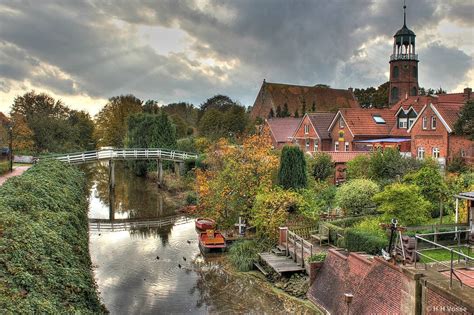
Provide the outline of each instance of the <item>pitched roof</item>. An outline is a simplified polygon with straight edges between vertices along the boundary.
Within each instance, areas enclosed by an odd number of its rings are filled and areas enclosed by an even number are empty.
[[[275,118],[267,119],[266,122],[269,125],[271,133],[277,142],[288,142],[300,124],[301,118],[286,117],[288,118]]]
[[[316,131],[321,139],[331,139],[331,136],[329,131],[328,130],[331,123],[333,119],[336,114],[335,113],[325,112],[317,112],[313,113],[309,113],[307,114]]]
[[[449,104],[443,103],[445,104],[433,104],[433,105],[440,115],[444,120],[451,130],[453,130],[455,124],[459,117],[461,109],[463,106],[463,104]]]
[[[266,82],[264,81],[259,92],[252,108],[251,117],[267,117],[271,109],[275,112],[278,106],[283,110],[284,104],[287,104],[289,112],[292,116],[298,110],[301,115],[304,102],[307,111],[311,110],[314,101],[317,112],[318,111],[336,112],[339,108],[359,108],[359,105],[352,91],[348,90],[328,88],[319,86],[306,86]]]
[[[438,101],[436,100],[438,99],[434,96],[410,96],[406,98],[399,101],[392,106],[391,109],[394,113],[395,114],[397,114],[401,108],[406,111],[407,111],[411,108],[412,108],[416,111],[417,115],[423,107],[424,105]]]
[[[353,136],[388,136],[396,120],[392,110],[388,109],[358,109],[352,108],[350,109],[341,109],[338,114],[334,118],[330,128],[333,126],[335,121],[339,114],[342,115]],[[379,116],[386,122],[383,124],[377,123],[373,117]]]

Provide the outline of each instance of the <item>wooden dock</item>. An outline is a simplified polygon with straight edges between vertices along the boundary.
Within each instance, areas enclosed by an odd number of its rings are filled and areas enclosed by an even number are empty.
[[[281,274],[289,272],[300,272],[306,270],[291,259],[285,256],[278,256],[272,253],[259,253],[260,258],[269,266],[278,273]]]

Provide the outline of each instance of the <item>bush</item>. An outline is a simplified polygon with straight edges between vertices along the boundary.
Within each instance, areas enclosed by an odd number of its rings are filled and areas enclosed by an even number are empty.
[[[240,271],[245,272],[252,270],[254,264],[258,259],[258,244],[254,241],[248,240],[243,241],[238,241],[233,244],[232,245],[229,250],[229,259],[232,264],[236,269]]]
[[[196,205],[197,203],[197,197],[196,193],[192,192],[191,192],[187,194],[186,199],[186,204],[189,205]]]
[[[383,214],[383,219],[388,222],[393,218],[398,219],[399,224],[407,226],[412,225],[418,225],[426,222],[429,218],[430,203],[421,195],[419,188],[415,185],[395,183],[385,187],[384,191],[381,192],[374,196],[374,201],[379,205],[379,209]]]
[[[373,213],[374,211],[375,203],[371,200],[375,194],[379,192],[379,187],[375,182],[365,179],[356,179],[347,182],[340,187],[336,193],[336,202],[348,215],[357,215]]]
[[[304,155],[298,146],[284,146],[281,153],[280,164],[278,175],[278,181],[281,186],[285,189],[294,189],[305,188],[307,184],[306,161]]]
[[[366,218],[358,223],[354,225],[354,229],[358,231],[367,233],[375,235],[382,237],[386,237],[386,233],[385,231],[380,225],[383,221],[381,217],[379,216],[377,217],[370,217]]]
[[[327,253],[317,253],[319,254],[314,254],[308,258],[308,262],[322,262],[326,259]]]
[[[370,165],[370,157],[366,155],[358,155],[352,160],[347,163],[347,166],[346,170],[347,178],[349,180],[361,178],[367,178],[369,177],[368,172]]]
[[[323,181],[327,179],[334,174],[334,168],[335,170],[334,163],[330,155],[326,153],[317,153],[314,158],[311,162],[311,167],[310,172],[311,170],[312,175],[316,180]]]
[[[376,255],[381,255],[381,250],[386,248],[388,244],[388,241],[386,237],[382,237],[369,233],[358,231],[354,229],[347,229],[345,236],[345,244],[348,251],[355,252],[365,252],[369,254]]]
[[[2,284],[0,288],[0,304],[4,313],[105,313],[105,309],[100,303],[91,269],[91,264],[88,245],[88,221],[87,217],[88,203],[88,192],[86,188],[84,175],[75,168],[57,161],[43,161],[32,167],[21,176],[9,179],[0,189],[0,221],[3,229],[0,241],[0,273],[2,277]]]
[[[10,169],[10,165],[9,161],[3,161],[1,162],[0,163],[0,175],[7,173]]]

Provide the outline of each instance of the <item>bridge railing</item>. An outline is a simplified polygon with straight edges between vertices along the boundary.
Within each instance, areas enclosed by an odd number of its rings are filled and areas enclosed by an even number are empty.
[[[199,158],[197,154],[182,151],[158,148],[128,148],[124,149],[110,149],[63,154],[49,155],[40,157],[39,160],[54,159],[72,164],[79,164],[103,160],[136,160],[157,159],[173,161],[184,161],[188,159],[194,159]]]

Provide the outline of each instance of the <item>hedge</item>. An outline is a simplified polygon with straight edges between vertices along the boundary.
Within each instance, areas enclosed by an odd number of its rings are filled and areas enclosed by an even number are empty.
[[[8,180],[0,189],[0,220],[2,224],[0,243],[0,276],[3,280],[0,284],[0,308],[5,313],[76,313],[87,314],[108,312],[99,300],[97,289],[91,269],[91,262],[88,247],[88,221],[87,217],[88,201],[84,175],[75,168],[57,161],[45,161],[37,164],[22,175]]]
[[[348,251],[353,252],[365,252],[369,254],[377,255],[381,255],[381,249],[386,249],[388,244],[388,240],[379,236],[358,231],[350,228],[346,230],[345,239],[345,245]]]

